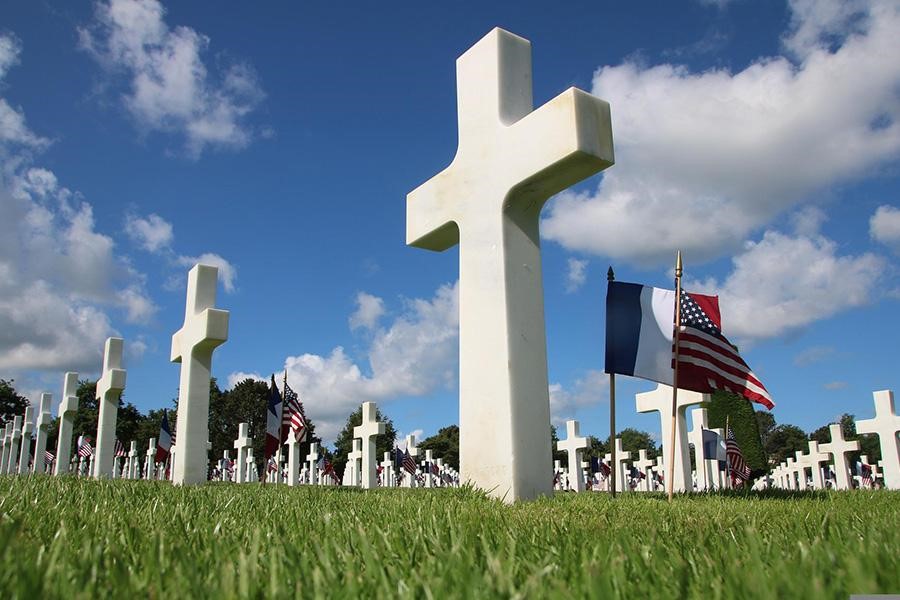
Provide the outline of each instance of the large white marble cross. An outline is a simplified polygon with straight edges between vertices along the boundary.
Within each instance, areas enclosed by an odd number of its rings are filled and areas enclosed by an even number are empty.
[[[213,308],[216,302],[217,280],[217,267],[198,264],[189,271],[184,324],[181,329],[172,336],[171,360],[181,364],[177,418],[178,443],[175,449],[172,482],[177,485],[202,483],[207,480],[208,459],[206,443],[208,439],[209,399],[212,354],[215,348],[224,343],[228,338],[229,312]]]
[[[34,428],[33,422],[34,416],[34,406],[27,406],[25,409],[24,421],[22,425],[22,440],[21,444],[18,465],[18,474],[24,475],[29,472],[30,452],[30,445]]]
[[[78,399],[76,395],[78,384],[78,372],[67,372],[64,377],[64,382],[61,401],[58,411],[59,419],[59,426],[56,459],[54,470],[54,475],[61,475],[68,472],[71,452],[74,421],[78,406]]]
[[[460,391],[460,453],[462,478],[509,502],[550,493],[551,455],[546,347],[538,224],[541,207],[549,197],[614,163],[609,104],[572,87],[537,110],[533,110],[530,42],[498,27],[457,59],[458,150],[450,166],[407,195],[407,244],[441,252],[459,243]]]
[[[567,435],[566,439],[557,442],[557,448],[566,452],[568,459],[568,470],[571,475],[570,480],[570,485],[574,492],[582,492],[585,488],[583,478],[579,476],[579,469],[581,462],[581,456],[582,452],[588,445],[588,441],[586,437],[580,436],[580,423],[576,420],[568,420],[566,423],[566,429]]]
[[[675,492],[691,491],[691,472],[686,420],[685,412],[688,406],[704,402],[709,400],[709,396],[696,392],[678,389],[675,440],[675,452],[673,486]],[[636,403],[637,411],[642,413],[655,411],[659,412],[661,421],[662,456],[664,461],[668,461],[672,442],[671,429],[672,387],[660,384],[654,390],[636,395]],[[667,465],[666,477],[668,477],[668,463]]]
[[[360,481],[361,462],[363,455],[362,444],[362,440],[358,439],[352,439],[353,449],[348,455],[348,460],[346,468],[349,471],[348,484],[354,487],[359,487]]]
[[[363,489],[374,489],[376,485],[376,443],[375,436],[385,434],[385,424],[377,421],[377,405],[372,402],[364,402],[362,406],[362,418],[361,425],[354,427],[352,437],[362,439],[362,462],[361,481]]]
[[[307,464],[310,472],[310,485],[317,485],[319,482],[318,462],[319,456],[318,447],[318,443],[314,442],[310,444],[309,454],[305,458]]]
[[[114,457],[114,448],[116,437],[116,427],[119,398],[126,385],[126,371],[122,368],[122,362],[124,343],[121,338],[109,337],[105,343],[102,375],[96,385],[96,398],[99,404],[99,411],[93,460],[93,477],[98,478],[109,478],[113,477]]]
[[[849,465],[846,458],[846,453],[858,451],[860,447],[857,440],[850,441],[844,440],[840,424],[831,424],[830,427],[831,442],[819,445],[819,449],[832,455],[834,465],[835,481],[835,488],[841,490],[846,490],[851,488],[850,483],[850,478]]]
[[[144,480],[154,480],[155,471],[156,438],[150,438],[145,458]]]
[[[389,487],[394,487],[393,468],[393,452],[383,452],[383,460],[380,464],[382,468],[381,476],[382,480],[382,487],[386,488]]]
[[[48,438],[48,430],[52,419],[51,414],[52,394],[48,393],[42,393],[41,396],[39,410],[35,424],[35,454],[33,460],[33,467],[32,472],[36,474],[43,474],[45,470],[46,458],[46,449]]]
[[[128,456],[129,460],[129,468],[126,477],[129,479],[140,479],[140,469],[139,454],[137,446],[137,442],[133,440],[130,443],[130,447]]]
[[[809,460],[802,450],[795,451],[795,459],[794,468],[797,470],[799,489],[804,490],[808,489],[808,480],[806,474],[806,469],[809,465]]]
[[[287,483],[290,487],[299,485],[300,465],[301,458],[300,453],[300,440],[295,439],[295,433],[292,428],[288,434],[288,464]]]
[[[889,489],[900,489],[900,441],[897,436],[900,431],[900,416],[895,412],[893,391],[887,390],[874,392],[875,412],[875,418],[856,421],[857,434],[878,434],[881,449],[885,487]]]
[[[249,424],[245,422],[239,424],[239,432],[238,437],[234,444],[237,454],[235,466],[235,482],[240,484],[245,482],[245,464],[248,452],[248,449],[252,449],[253,440],[249,435]]]
[[[616,473],[615,488],[617,492],[621,492],[625,490],[626,486],[625,482],[630,480],[625,471],[625,464],[631,457],[631,451],[624,451],[621,438],[615,438],[615,445],[616,465],[611,465],[611,467],[616,468]]]

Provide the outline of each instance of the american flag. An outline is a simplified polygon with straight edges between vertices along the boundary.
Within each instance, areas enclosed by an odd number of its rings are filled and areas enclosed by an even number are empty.
[[[861,485],[868,487],[873,487],[872,472],[871,466],[865,463],[859,462],[858,465],[861,478]]]
[[[55,455],[49,451],[45,451],[45,462],[49,464],[54,462],[55,460]]]
[[[127,457],[127,453],[123,444],[119,439],[116,439],[114,446],[114,457]]]
[[[93,447],[91,446],[90,439],[86,436],[80,436],[78,440],[78,447],[77,452],[78,456],[85,458],[90,457],[93,453]]]
[[[738,394],[772,409],[774,404],[766,388],[753,373],[734,347],[722,333],[718,297],[686,292],[682,292],[680,298],[681,327],[677,360],[679,364],[678,387],[703,393],[710,393],[719,389]]]
[[[294,431],[294,439],[300,442],[306,440],[307,430],[307,425],[302,405],[299,400],[299,396],[285,381],[283,398],[284,400],[284,406],[282,416],[282,440],[286,442],[288,430]]]
[[[403,455],[403,459],[402,464],[404,469],[411,474],[415,474],[416,468],[416,464],[407,450],[405,450]]]
[[[439,475],[440,471],[439,467],[438,467],[437,463],[431,463],[431,473],[434,475]]]
[[[726,454],[732,479],[735,485],[739,484],[749,479],[750,470],[745,461],[739,446],[736,441],[733,430],[729,425],[726,434]]]
[[[641,470],[634,466],[632,466],[630,470],[630,476],[634,479],[643,480],[646,476]]]
[[[275,472],[277,469],[277,464],[273,456],[268,459],[267,466],[267,472]]]
[[[323,476],[330,476],[334,482],[339,483],[339,478],[338,478],[333,465],[328,459],[322,456],[317,463],[317,467],[321,470]]]

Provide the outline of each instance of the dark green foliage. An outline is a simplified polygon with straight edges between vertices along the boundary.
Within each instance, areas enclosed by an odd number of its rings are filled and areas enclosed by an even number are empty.
[[[745,460],[751,471],[751,477],[756,477],[769,471],[769,464],[767,458],[767,449],[763,445],[760,434],[758,418],[752,404],[741,396],[722,391],[716,391],[708,403],[704,403],[702,407],[707,409],[711,429],[725,428],[727,419],[729,425],[734,432],[736,441],[740,447]]]
[[[353,428],[362,424],[362,405],[348,416],[345,426],[336,440],[333,461],[334,468],[338,476],[342,476],[349,452],[352,451]],[[385,423],[385,435],[376,436],[376,460],[380,461],[383,453],[394,450],[396,439],[396,431],[391,420],[384,415],[380,409],[376,408],[376,417],[378,421]]]
[[[30,405],[30,401],[26,398],[17,393],[14,387],[14,380],[8,380],[0,379],[0,427],[4,427],[8,422],[12,422],[15,416],[23,415],[26,407]]]
[[[419,459],[424,458],[424,451],[429,449],[432,450],[434,458],[441,458],[445,464],[459,471],[459,426],[454,424],[440,429],[435,435],[425,439],[419,444],[420,452]]]
[[[647,449],[649,458],[656,458],[658,454],[658,450],[655,442],[649,433],[631,428],[627,428],[617,433],[617,437],[622,438],[622,446],[624,450],[632,453],[631,458],[636,461],[639,450]],[[609,439],[606,446],[609,449]],[[610,451],[607,448],[606,453]]]
[[[768,443],[768,438],[777,425],[773,414],[767,410],[757,410],[755,413],[759,433],[761,442],[764,448],[766,448]]]
[[[808,447],[807,438],[805,432],[797,426],[786,424],[776,426],[768,437],[766,451],[768,455],[771,465],[777,465],[784,461],[789,457],[793,458],[796,451],[808,452]]]
[[[667,504],[660,494],[622,494],[614,500],[606,494],[559,494],[538,501],[507,506],[470,489],[360,490],[299,486],[213,484],[178,488],[162,482],[120,481],[99,482],[74,478],[0,477],[0,598],[608,598],[785,598],[846,599],[852,594],[896,593],[900,568],[900,493],[887,491],[738,493],[682,496]]]

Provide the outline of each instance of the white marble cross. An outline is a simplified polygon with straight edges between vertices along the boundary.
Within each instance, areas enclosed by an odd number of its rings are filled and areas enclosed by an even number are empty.
[[[145,458],[144,475],[144,479],[149,480],[154,480],[155,471],[156,438],[150,438]]]
[[[634,466],[642,472],[645,476],[639,485],[640,489],[643,491],[651,491],[651,484],[652,474],[650,470],[654,463],[653,459],[648,458],[647,450],[641,449],[638,453],[639,458],[634,462]]]
[[[94,451],[93,474],[94,478],[109,478],[113,476],[114,448],[116,437],[116,424],[119,399],[126,385],[126,371],[122,369],[122,362],[124,343],[121,338],[109,337],[105,343],[102,375],[96,386],[96,396],[99,406],[98,424],[96,434],[96,444]]]
[[[537,110],[533,110],[530,42],[501,29],[495,29],[457,59],[458,150],[450,166],[407,195],[407,245],[441,252],[459,243],[460,394],[460,453],[462,477],[508,502],[550,493],[550,441],[546,346],[538,224],[541,207],[549,197],[614,163],[609,104],[572,87]]]
[[[688,406],[701,403],[709,400],[709,395],[701,394],[696,392],[678,389],[675,440],[675,450],[673,488],[674,492],[690,491],[691,472],[689,448],[687,436],[686,411]],[[662,456],[664,461],[669,461],[672,446],[671,427],[672,387],[660,384],[653,391],[637,394],[636,399],[637,412],[659,412],[661,421]],[[668,477],[668,469],[665,475]]]
[[[2,445],[2,455],[0,455],[0,475],[3,475],[7,473],[7,466],[10,447],[13,422],[7,422],[3,430]]]
[[[6,473],[12,475],[16,473],[17,462],[19,451],[19,444],[22,437],[22,423],[23,417],[20,415],[14,417],[8,443],[9,449],[7,462]]]
[[[631,457],[631,451],[624,451],[621,438],[616,438],[615,443],[616,465],[612,465],[610,466],[616,468],[616,479],[615,483],[616,491],[619,492],[626,490],[627,473],[625,468],[625,464]]]
[[[878,434],[882,455],[884,482],[887,489],[900,489],[900,441],[897,436],[900,431],[900,416],[895,411],[893,391],[887,390],[874,392],[875,412],[875,418],[856,421],[857,434]]]
[[[217,287],[217,267],[197,264],[190,270],[188,277],[184,325],[172,336],[171,362],[181,363],[177,420],[178,443],[174,452],[173,483],[177,485],[189,485],[207,481],[208,459],[206,444],[208,440],[209,398],[212,354],[216,348],[228,339],[229,312],[215,308]]]
[[[825,490],[825,482],[822,474],[821,463],[829,460],[829,453],[820,451],[819,443],[815,441],[808,441],[809,452],[804,457],[812,471],[813,487],[818,490]]]
[[[140,479],[140,471],[139,454],[136,441],[132,440],[130,443],[130,447],[128,455],[129,463],[128,461],[129,468],[128,472],[125,476],[129,479]]]
[[[361,425],[354,427],[352,437],[362,439],[362,465],[361,480],[363,489],[374,489],[376,485],[376,443],[375,436],[385,434],[385,424],[377,421],[377,408],[374,402],[364,402],[362,406],[362,418]]]
[[[362,439],[353,439],[353,449],[348,455],[348,461],[346,467],[346,469],[350,472],[348,485],[359,488],[360,482],[361,463],[363,455],[362,444]]]
[[[48,393],[41,393],[40,406],[35,425],[35,454],[33,460],[33,467],[32,472],[36,474],[43,474],[45,471],[46,455],[46,450],[48,438],[48,431],[52,418],[51,414],[52,394]]]
[[[574,475],[570,478],[572,487],[575,492],[580,492],[584,491],[584,483],[582,477],[578,476],[578,472],[581,461],[582,452],[588,445],[588,441],[586,437],[580,436],[580,423],[576,420],[568,420],[566,423],[566,439],[557,442],[557,448],[566,452],[568,459],[568,471]]]
[[[234,442],[234,446],[237,451],[237,456],[235,466],[235,483],[245,483],[245,465],[247,457],[248,449],[252,449],[253,440],[249,435],[249,424],[245,422],[239,424],[239,432],[237,440]]]
[[[433,451],[430,449],[426,449],[425,454],[426,471],[425,476],[425,488],[430,488],[434,487],[434,482],[433,477],[431,471],[431,465],[433,460]]]
[[[437,487],[443,487],[444,483],[443,479],[444,467],[443,460],[444,459],[440,458],[435,459],[435,463],[437,466],[438,471],[437,480]]]
[[[795,451],[795,460],[794,467],[798,474],[799,490],[808,490],[808,479],[806,475],[806,469],[809,465],[810,462],[802,450]]]
[[[54,475],[61,475],[68,472],[71,455],[72,440],[74,421],[78,406],[78,399],[76,395],[78,384],[78,372],[67,372],[64,377],[64,382],[61,401],[58,409],[59,423],[56,458],[54,470]]]
[[[382,479],[382,487],[394,487],[393,468],[393,459],[392,452],[384,452],[383,456],[383,460],[381,463],[382,471],[381,475]]]
[[[317,465],[319,457],[318,447],[318,443],[314,442],[310,444],[310,449],[309,453],[305,458],[307,464],[311,475],[309,483],[315,485],[319,484],[319,474]]]
[[[22,439],[20,448],[20,452],[18,464],[18,474],[23,475],[29,473],[29,463],[31,458],[30,453],[30,445],[34,428],[33,420],[34,418],[34,406],[27,406],[25,409],[24,421],[22,425]]]
[[[247,450],[247,454],[245,461],[246,474],[244,480],[245,482],[250,483],[257,482],[259,479],[259,473],[253,453],[253,448],[251,445]]]
[[[844,490],[851,489],[850,482],[850,471],[846,456],[847,453],[859,451],[860,446],[857,440],[850,441],[844,440],[840,424],[831,424],[830,428],[831,442],[819,445],[819,451],[831,453],[834,465],[835,481],[835,489]]]

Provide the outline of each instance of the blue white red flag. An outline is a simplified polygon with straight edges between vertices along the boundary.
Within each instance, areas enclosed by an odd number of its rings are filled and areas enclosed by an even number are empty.
[[[607,285],[606,372],[639,377],[672,386],[674,382],[673,340],[676,292],[637,284],[612,281]],[[706,393],[721,389],[741,395],[770,409],[774,407],[771,397],[761,382],[753,373],[734,347],[723,334],[717,297],[682,291],[680,305],[681,319],[679,353],[679,388]]]
[[[160,427],[160,432],[157,441],[157,445],[155,461],[158,463],[166,461],[170,454],[173,438],[167,415],[167,411],[164,411]]]
[[[267,422],[265,447],[264,451],[266,456],[273,456],[277,451],[281,444],[281,432],[283,416],[283,404],[281,395],[275,383],[274,375],[273,373],[267,399]]]

